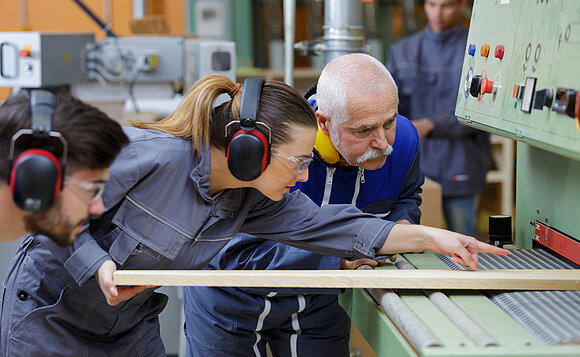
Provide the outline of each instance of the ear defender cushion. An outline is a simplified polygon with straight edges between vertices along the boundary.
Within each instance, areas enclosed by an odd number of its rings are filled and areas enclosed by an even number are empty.
[[[270,151],[270,136],[266,137],[263,132],[257,129],[257,124],[261,124],[270,130],[266,124],[256,122],[260,100],[261,90],[264,80],[263,78],[246,78],[243,87],[240,105],[240,118],[239,122],[240,128],[228,141],[229,136],[226,131],[226,140],[228,143],[226,151],[227,162],[229,170],[233,176],[242,181],[251,181],[259,177],[266,168],[269,163]]]
[[[337,163],[340,159],[339,153],[334,146],[329,136],[324,133],[319,126],[316,136],[314,148],[320,157],[323,161],[329,164],[333,164]]]
[[[232,137],[227,150],[227,161],[230,172],[238,179],[244,181],[251,181],[259,177],[268,164],[269,154],[269,145],[267,140],[263,134],[259,131],[254,129],[250,131],[240,130]]]
[[[59,194],[62,182],[62,169],[60,163],[53,154],[45,150],[39,149],[31,149],[23,152],[16,159],[10,174],[10,185],[14,201],[19,208],[30,213],[42,213],[49,209],[57,199]]]

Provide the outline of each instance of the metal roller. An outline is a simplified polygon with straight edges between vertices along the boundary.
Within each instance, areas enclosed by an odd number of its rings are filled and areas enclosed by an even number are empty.
[[[417,350],[427,347],[439,347],[443,345],[440,341],[431,331],[409,308],[402,300],[399,295],[394,292],[390,289],[366,289],[373,298],[382,306],[385,311],[414,347]],[[373,268],[367,265],[362,265],[357,269],[372,270]]]
[[[450,300],[448,296],[441,292],[436,290],[421,290],[437,308],[443,313],[468,337],[478,346],[482,347],[491,346],[497,346],[499,343],[484,330],[460,308],[455,303]],[[415,267],[403,258],[402,256],[398,255],[394,264],[398,269],[405,270],[415,270]]]

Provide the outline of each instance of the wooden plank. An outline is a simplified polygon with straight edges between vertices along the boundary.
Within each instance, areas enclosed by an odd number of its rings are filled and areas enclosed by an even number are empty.
[[[487,290],[580,290],[580,269],[574,270],[486,270],[470,271],[448,270],[264,270],[228,270],[224,271],[204,270],[119,270],[114,273],[114,280],[117,285],[221,286],[254,287],[272,287],[365,288],[416,289],[464,289]]]

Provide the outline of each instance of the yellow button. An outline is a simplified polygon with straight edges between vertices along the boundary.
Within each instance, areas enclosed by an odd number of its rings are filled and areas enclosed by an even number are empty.
[[[482,57],[488,57],[490,47],[489,44],[483,44],[481,48],[480,53]]]

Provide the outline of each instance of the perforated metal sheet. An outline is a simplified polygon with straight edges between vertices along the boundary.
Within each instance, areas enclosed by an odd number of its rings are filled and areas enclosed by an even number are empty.
[[[512,291],[508,292],[494,291],[483,291],[486,296],[541,341],[548,345],[575,343],[580,343],[580,291]],[[512,255],[502,256],[487,254],[480,254],[478,269],[580,269],[576,264],[542,249],[535,249],[529,250],[517,249],[512,251]],[[453,269],[458,270],[468,269],[454,262],[446,255],[440,259]]]

